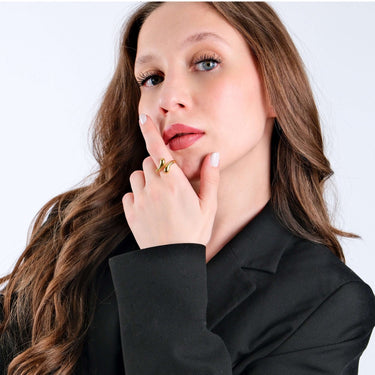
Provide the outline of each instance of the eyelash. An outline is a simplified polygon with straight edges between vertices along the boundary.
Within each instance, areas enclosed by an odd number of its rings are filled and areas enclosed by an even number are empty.
[[[197,65],[197,64],[208,61],[212,61],[216,63],[216,64],[220,64],[221,60],[217,55],[213,54],[212,55],[208,54],[204,54],[199,57],[194,61],[193,60],[193,65]],[[147,82],[147,80],[155,76],[159,76],[160,78],[160,72],[149,72],[147,73],[141,73],[137,76],[136,80],[140,88],[141,87]],[[208,70],[202,70],[208,72],[214,69],[215,68]]]

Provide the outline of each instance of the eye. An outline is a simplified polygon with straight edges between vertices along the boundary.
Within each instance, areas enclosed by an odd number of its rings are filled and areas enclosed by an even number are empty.
[[[221,63],[221,60],[215,55],[209,55],[205,54],[205,55],[199,57],[194,63],[198,68],[198,70],[203,71],[209,71],[215,68],[216,68],[217,65]]]
[[[148,87],[152,87],[162,82],[163,78],[161,74],[160,73],[156,74],[154,73],[156,72],[149,72],[147,73],[141,73],[136,79],[139,86],[140,87],[144,86]]]
[[[198,71],[202,71],[204,72],[210,71],[217,67],[221,63],[221,59],[217,55],[213,54],[204,54],[195,59],[192,64],[196,66]],[[146,73],[140,73],[136,78],[139,87],[153,87],[159,84],[163,81],[163,74],[160,72],[148,72]]]

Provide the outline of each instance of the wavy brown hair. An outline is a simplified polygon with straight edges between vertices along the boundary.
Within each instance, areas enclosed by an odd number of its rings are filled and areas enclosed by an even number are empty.
[[[0,280],[0,285],[5,284],[3,291],[3,315],[0,327],[0,347],[5,363],[9,363],[8,374],[16,375],[56,373],[66,375],[74,372],[95,308],[95,278],[101,266],[130,231],[125,219],[121,199],[126,192],[131,191],[129,177],[134,170],[142,168],[142,161],[148,155],[138,125],[137,109],[140,93],[133,72],[139,31],[145,18],[162,3],[145,3],[130,18],[123,30],[117,67],[105,94],[94,123],[93,149],[99,168],[92,182],[53,198],[37,214],[27,246],[11,273]],[[243,35],[257,62],[267,95],[277,115],[272,139],[271,180],[272,203],[281,222],[298,236],[325,245],[344,262],[344,256],[337,236],[356,237],[352,234],[340,231],[331,225],[323,195],[323,184],[333,173],[324,152],[318,113],[302,61],[287,31],[271,7],[265,3],[246,2],[220,3],[208,3]]]

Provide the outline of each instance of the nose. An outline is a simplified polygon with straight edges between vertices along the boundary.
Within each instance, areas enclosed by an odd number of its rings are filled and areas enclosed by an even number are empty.
[[[159,106],[160,110],[164,115],[170,112],[178,111],[184,109],[188,109],[191,105],[191,94],[189,89],[188,84],[182,77],[175,77],[174,79],[170,79],[166,78],[162,83],[162,86],[159,92]]]

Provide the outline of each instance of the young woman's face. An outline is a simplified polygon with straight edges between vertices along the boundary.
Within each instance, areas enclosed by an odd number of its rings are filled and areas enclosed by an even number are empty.
[[[273,122],[273,111],[267,104],[258,72],[253,58],[246,43],[240,34],[208,5],[203,3],[165,3],[151,13],[144,23],[139,34],[134,74],[141,86],[141,96],[139,104],[139,113],[145,113],[149,115],[159,130],[161,135],[174,124],[183,124],[205,133],[189,146],[186,137],[167,143],[172,155],[190,181],[198,180],[202,159],[210,152],[220,151],[221,174],[228,170],[244,173],[251,168],[258,168],[264,159],[268,160]]]

